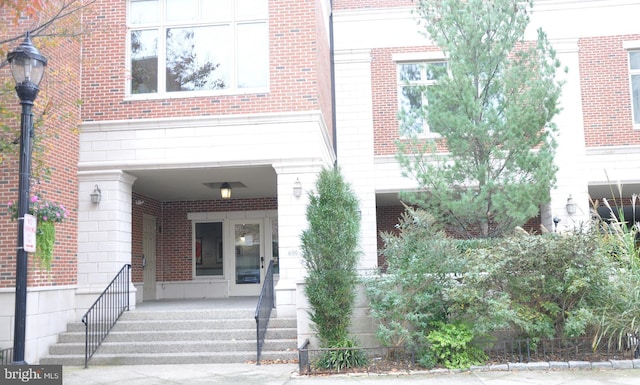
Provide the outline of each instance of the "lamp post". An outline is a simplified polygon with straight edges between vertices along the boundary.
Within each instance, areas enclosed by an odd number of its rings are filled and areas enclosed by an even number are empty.
[[[39,90],[38,86],[43,77],[47,59],[39,53],[37,49],[33,46],[28,31],[25,40],[13,51],[6,55],[16,84],[16,90],[22,107],[21,118],[20,149],[19,179],[18,216],[18,232],[16,266],[16,282],[13,360],[15,364],[25,364],[25,345],[28,255],[23,246],[24,238],[24,217],[28,212],[30,188],[32,145],[33,132],[32,109],[33,103],[37,96]]]

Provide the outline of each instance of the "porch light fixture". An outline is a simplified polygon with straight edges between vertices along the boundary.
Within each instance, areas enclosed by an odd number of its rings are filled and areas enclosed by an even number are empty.
[[[39,91],[39,84],[43,77],[47,61],[32,44],[29,32],[27,32],[25,39],[20,45],[6,56],[16,85],[15,89],[22,107],[21,118],[19,172],[18,220],[15,288],[15,305],[13,359],[13,364],[25,364],[25,352],[27,289],[28,254],[24,246],[24,218],[28,212],[30,189],[32,154],[32,139],[34,135],[32,107]]]
[[[572,194],[570,194],[567,200],[566,207],[567,213],[570,215],[572,215],[576,213],[577,209],[577,205],[574,201],[571,195]]]
[[[96,204],[100,203],[101,199],[101,191],[97,184],[96,183],[94,190],[90,195],[91,199],[92,204]]]
[[[302,187],[301,183],[298,178],[297,178],[294,184],[293,191],[294,196],[297,198],[298,198],[301,196],[302,192]]]
[[[221,185],[220,190],[221,197],[223,200],[230,199],[231,197],[231,193],[232,189],[229,183],[225,182]]]

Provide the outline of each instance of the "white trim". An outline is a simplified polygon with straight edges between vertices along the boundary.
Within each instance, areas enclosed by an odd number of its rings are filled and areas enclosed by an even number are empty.
[[[594,147],[586,147],[586,156],[611,155],[632,154],[636,155],[640,154],[640,145],[636,145],[632,146],[616,146]]]
[[[443,51],[439,50],[438,51],[422,52],[398,53],[392,54],[392,61],[397,63],[408,62],[417,62],[440,61],[448,61]]]
[[[137,119],[114,120],[102,121],[86,121],[82,123],[79,128],[82,133],[110,131],[127,131],[136,130],[167,129],[222,126],[279,123],[316,122],[326,128],[322,113],[320,110],[315,111],[275,113],[241,114],[209,116],[163,118]]]
[[[640,40],[634,40],[632,41],[623,41],[623,49],[628,50],[635,50],[640,49]]]

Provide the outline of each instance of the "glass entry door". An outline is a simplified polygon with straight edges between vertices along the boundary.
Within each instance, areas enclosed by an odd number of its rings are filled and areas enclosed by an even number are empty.
[[[266,268],[265,263],[263,224],[262,220],[245,220],[240,222],[236,221],[232,222],[232,233],[234,237],[234,258],[235,264],[234,275],[232,279],[232,291],[231,295],[259,295],[264,277]]]

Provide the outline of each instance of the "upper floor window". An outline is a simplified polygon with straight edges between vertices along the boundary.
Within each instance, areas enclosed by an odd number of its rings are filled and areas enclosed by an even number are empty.
[[[640,126],[640,51],[629,51],[630,77],[632,97],[633,117],[634,125]]]
[[[129,93],[134,94],[160,94],[189,91],[214,91],[218,90],[241,91],[266,88],[268,84],[268,0],[130,0],[128,13],[130,72]]]
[[[446,61],[432,62],[402,63],[398,64],[398,99],[400,112],[403,123],[401,126],[401,136],[427,136],[429,132],[428,124],[425,118],[424,108],[428,102],[428,87],[436,83],[437,79],[444,74],[446,74]]]

